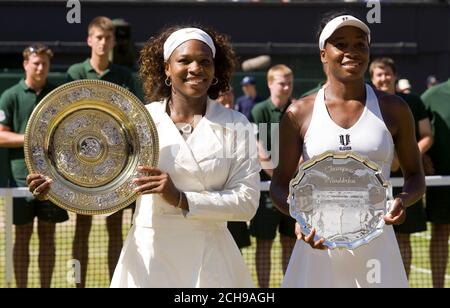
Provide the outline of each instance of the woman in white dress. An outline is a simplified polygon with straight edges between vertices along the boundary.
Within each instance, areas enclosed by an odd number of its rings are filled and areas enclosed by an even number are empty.
[[[252,279],[242,256],[226,226],[226,221],[249,221],[255,214],[259,201],[259,165],[256,152],[256,143],[251,126],[244,116],[213,101],[221,91],[227,91],[236,60],[227,38],[211,30],[206,31],[196,28],[181,28],[173,27],[162,32],[158,37],[150,39],[141,52],[140,71],[147,99],[156,101],[147,106],[158,129],[160,148],[160,160],[157,168],[141,166],[142,177],[135,179],[139,196],[132,227],[125,243],[110,287],[253,287]],[[37,193],[45,191],[50,183],[45,179],[33,174],[30,178],[30,190],[37,189]]]
[[[407,280],[392,225],[402,223],[405,218],[405,208],[423,196],[425,185],[419,150],[415,141],[414,123],[412,115],[407,104],[399,97],[374,90],[364,82],[364,74],[368,66],[369,58],[370,30],[363,22],[350,15],[340,15],[327,17],[321,25],[319,41],[320,57],[327,75],[327,84],[319,92],[306,97],[291,105],[282,121],[280,131],[280,163],[274,173],[271,189],[271,194],[275,204],[283,213],[290,214],[287,202],[289,182],[298,168],[299,161],[302,156],[305,161],[328,150],[336,151],[350,150],[365,156],[379,165],[385,178],[389,179],[391,161],[396,150],[404,174],[405,184],[401,193],[395,196],[392,210],[384,218],[386,224],[382,235],[369,243],[352,251],[343,249],[329,250],[323,245],[324,239],[314,241],[315,229],[307,237],[297,232],[299,238],[293,251],[283,284],[284,287],[408,287]],[[340,135],[346,136],[346,146],[342,148]]]

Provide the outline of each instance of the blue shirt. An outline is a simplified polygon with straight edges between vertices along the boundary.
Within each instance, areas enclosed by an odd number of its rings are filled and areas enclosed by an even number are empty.
[[[256,104],[262,100],[258,95],[253,99],[249,96],[245,95],[238,98],[237,99],[235,105],[235,110],[240,112],[246,116],[249,121],[251,118],[251,111]]]

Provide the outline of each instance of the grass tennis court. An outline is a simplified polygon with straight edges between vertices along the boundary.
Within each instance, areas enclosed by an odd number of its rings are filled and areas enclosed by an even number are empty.
[[[107,235],[104,217],[95,217],[93,223],[89,243],[89,261],[87,281],[86,286],[93,288],[109,286],[109,278],[107,264]],[[75,228],[74,229],[75,216],[71,213],[71,219],[67,222],[57,226],[56,236],[57,254],[55,269],[52,282],[52,287],[75,287],[67,282],[67,276],[70,269],[67,264],[67,261],[72,259],[72,241]],[[413,262],[410,279],[410,286],[416,288],[429,288],[432,286],[430,264],[428,254],[428,248],[430,235],[429,231],[412,235],[413,255]],[[281,257],[281,249],[278,237],[274,243],[272,250],[272,269],[271,274],[270,287],[279,287],[282,280]],[[35,288],[39,286],[39,273],[37,260],[38,252],[38,246],[37,231],[32,236],[30,252],[31,258],[29,272],[29,287]],[[0,287],[6,287],[5,280],[5,251],[4,218],[3,202],[0,198]],[[255,282],[257,284],[254,255],[255,255],[255,245],[252,238],[252,246],[241,250]],[[131,219],[131,210],[126,210],[124,214],[124,224],[123,233],[125,238],[129,227]],[[446,283],[446,287],[450,287],[450,272],[447,267]]]

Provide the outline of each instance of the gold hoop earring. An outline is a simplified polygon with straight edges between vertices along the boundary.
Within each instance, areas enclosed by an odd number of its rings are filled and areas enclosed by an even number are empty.
[[[211,85],[213,85],[213,86],[218,84],[218,80],[219,81],[217,77],[214,77]]]
[[[164,82],[166,86],[170,87],[172,85],[171,82],[170,78],[171,77],[167,76]]]

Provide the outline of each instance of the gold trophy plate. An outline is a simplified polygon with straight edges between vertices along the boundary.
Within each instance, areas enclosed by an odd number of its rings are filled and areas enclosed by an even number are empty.
[[[53,181],[48,197],[50,201],[67,210],[84,215],[108,214],[124,208],[136,200],[137,195],[132,191],[136,186],[132,183],[132,179],[139,176],[137,169],[139,165],[155,167],[158,163],[159,145],[156,127],[149,113],[139,99],[126,89],[112,83],[96,80],[81,80],[65,84],[52,91],[42,100],[33,112],[26,129],[24,146],[26,163],[30,173],[38,173],[50,177]]]

